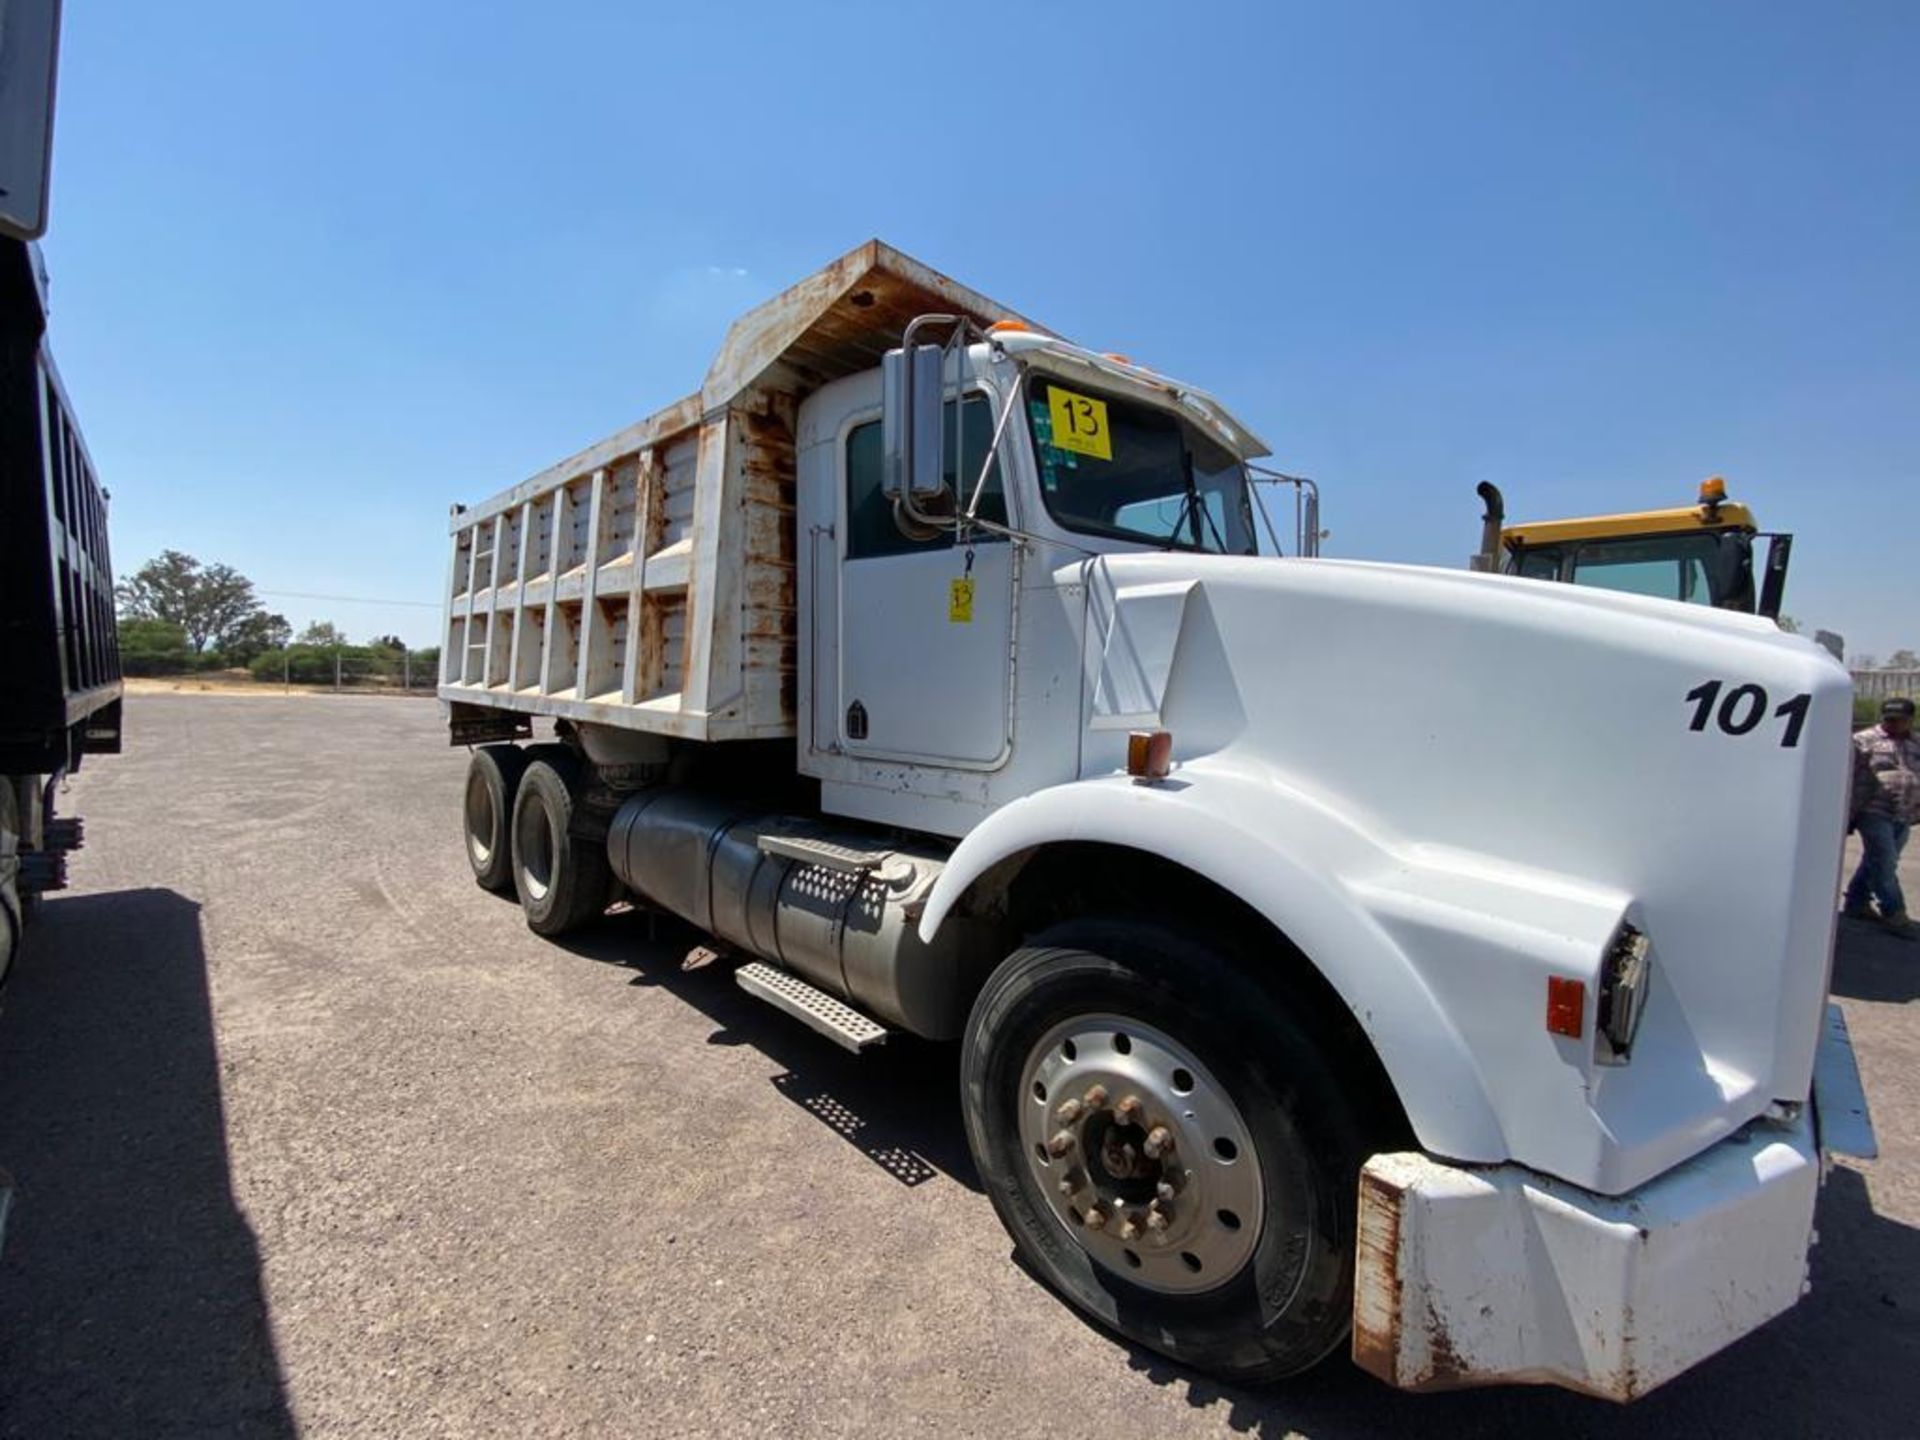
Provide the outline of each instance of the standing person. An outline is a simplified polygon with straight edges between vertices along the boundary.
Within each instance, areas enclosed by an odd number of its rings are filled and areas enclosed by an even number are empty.
[[[1911,698],[1889,698],[1882,703],[1880,724],[1855,734],[1851,822],[1863,841],[1863,857],[1846,890],[1843,914],[1855,918],[1874,918],[1868,899],[1878,902],[1878,918],[1892,931],[1908,939],[1920,937],[1920,928],[1909,918],[1897,873],[1898,862],[1914,821],[1920,820],[1920,741],[1912,733],[1915,704]]]

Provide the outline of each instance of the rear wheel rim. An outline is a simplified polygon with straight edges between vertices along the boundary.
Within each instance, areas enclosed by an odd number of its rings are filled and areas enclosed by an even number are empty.
[[[477,769],[469,772],[464,807],[469,852],[475,863],[483,868],[493,860],[498,818],[491,790],[482,774]]]
[[[539,901],[547,896],[552,886],[554,873],[555,844],[547,808],[536,792],[528,791],[520,808],[516,822],[516,848],[523,891],[530,900]]]
[[[1187,1295],[1229,1283],[1250,1264],[1265,1224],[1264,1187],[1253,1135],[1231,1097],[1193,1053],[1157,1027],[1127,1016],[1088,1013],[1054,1025],[1032,1047],[1020,1071],[1019,1134],[1025,1163],[1056,1221],[1094,1261],[1130,1283],[1164,1293]]]

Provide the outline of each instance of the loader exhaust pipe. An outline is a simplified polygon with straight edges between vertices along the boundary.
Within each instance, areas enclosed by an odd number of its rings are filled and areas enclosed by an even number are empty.
[[[1481,481],[1475,489],[1485,507],[1480,551],[1471,560],[1471,569],[1487,573],[1497,573],[1500,568],[1501,538],[1505,514],[1503,497],[1499,488],[1490,482]]]

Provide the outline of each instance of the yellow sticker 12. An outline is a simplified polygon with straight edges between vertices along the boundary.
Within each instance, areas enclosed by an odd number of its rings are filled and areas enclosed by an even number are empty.
[[[1057,384],[1049,386],[1049,406],[1051,422],[1051,443],[1054,447],[1111,461],[1113,457],[1106,402],[1067,390]]]
[[[948,618],[950,623],[971,624],[974,590],[974,581],[969,578],[957,578],[950,581]]]

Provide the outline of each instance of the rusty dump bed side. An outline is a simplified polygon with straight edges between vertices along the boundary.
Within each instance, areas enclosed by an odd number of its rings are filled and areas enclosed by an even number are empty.
[[[453,510],[440,695],[445,700],[704,741],[795,734],[796,592],[794,516],[796,412],[801,401],[822,383],[877,366],[913,317],[927,312],[965,313],[981,323],[1024,318],[875,240],[861,246],[734,322],[699,391],[479,505]]]

